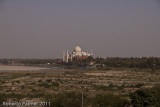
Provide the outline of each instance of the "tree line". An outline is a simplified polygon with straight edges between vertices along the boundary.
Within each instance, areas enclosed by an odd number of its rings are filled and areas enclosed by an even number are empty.
[[[100,58],[102,57],[92,58],[94,57],[89,57],[86,59],[78,60],[75,58],[74,57],[73,61],[66,64],[64,65],[74,66],[83,67],[90,66],[92,61],[93,64],[92,65],[99,67],[114,67],[119,68],[123,67],[128,68],[149,68],[153,69],[151,70],[160,69],[160,58],[156,57],[142,57],[136,58],[132,57],[128,58],[114,57]]]
[[[67,66],[71,66],[86,67],[91,66],[104,67],[114,67],[118,68],[122,67],[129,68],[151,68],[152,70],[159,69],[160,69],[160,58],[156,57],[142,57],[136,58],[132,57],[128,58],[114,57],[100,58],[102,57],[92,58],[94,57],[89,57],[86,59],[79,60],[75,58],[74,57],[72,62],[71,60],[69,63],[60,63]],[[0,59],[0,64],[22,64],[26,65],[43,64],[53,64],[57,63],[57,59]]]

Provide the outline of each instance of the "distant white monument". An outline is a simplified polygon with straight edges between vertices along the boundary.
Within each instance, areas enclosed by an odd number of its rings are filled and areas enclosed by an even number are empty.
[[[87,59],[89,56],[93,56],[93,53],[92,52],[88,53],[89,52],[83,52],[81,48],[79,47],[81,46],[77,46],[73,49],[75,50],[70,54],[69,54],[67,49],[67,52],[63,52],[63,57],[62,55],[63,61],[64,62],[68,63],[68,62],[73,60],[73,58],[75,58],[79,60],[83,59]]]

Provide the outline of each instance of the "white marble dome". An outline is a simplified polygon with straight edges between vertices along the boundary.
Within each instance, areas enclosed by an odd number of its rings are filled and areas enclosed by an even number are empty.
[[[78,46],[76,46],[74,50],[76,53],[77,53],[81,52],[81,48]]]

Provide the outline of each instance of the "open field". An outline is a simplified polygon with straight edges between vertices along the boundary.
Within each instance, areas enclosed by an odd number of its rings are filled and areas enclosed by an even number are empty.
[[[44,72],[31,72],[33,73],[27,72],[6,72],[0,73],[0,94],[6,97],[3,99],[6,101],[27,101],[31,102],[36,101],[45,101],[46,94],[47,95],[55,95],[59,93],[72,92],[77,92],[81,93],[83,89],[84,94],[88,95],[89,96],[95,96],[95,95],[100,93],[105,94],[111,93],[116,95],[120,95],[130,100],[128,96],[129,93],[144,87],[150,88],[154,86],[160,85],[160,71],[150,72],[143,70],[141,73],[140,69],[137,73],[137,71],[130,70],[128,69],[126,70],[120,70],[98,71],[69,71],[64,73]]]

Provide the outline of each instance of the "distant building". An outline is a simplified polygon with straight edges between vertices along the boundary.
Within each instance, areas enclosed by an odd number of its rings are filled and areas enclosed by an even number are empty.
[[[81,46],[77,46],[73,49],[75,50],[70,54],[69,54],[67,49],[67,52],[63,52],[62,58],[63,56],[62,60],[63,58],[63,62],[68,63],[68,62],[73,60],[73,58],[75,58],[79,60],[83,59],[87,59],[89,56],[93,56],[93,53],[92,52],[88,53],[89,52],[83,52],[81,48],[79,47]]]

